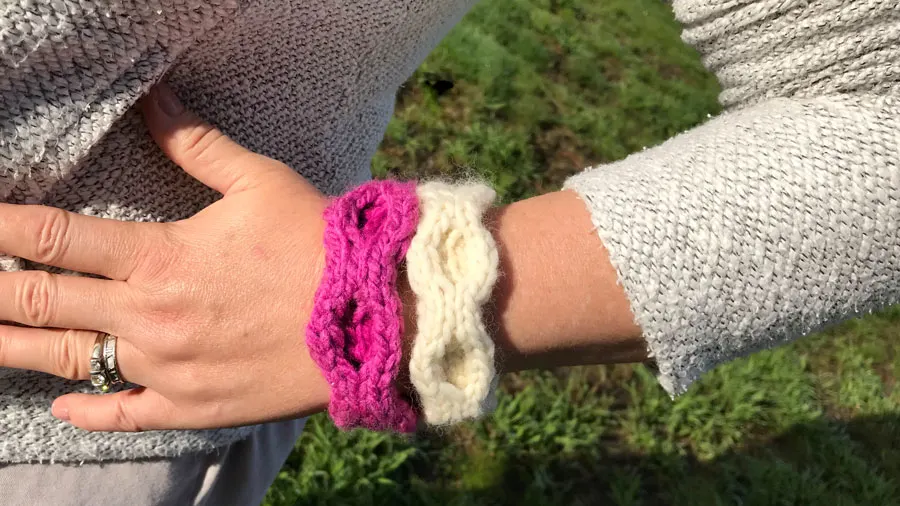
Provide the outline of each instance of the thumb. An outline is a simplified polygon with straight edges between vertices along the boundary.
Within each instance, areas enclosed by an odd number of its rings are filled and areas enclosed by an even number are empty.
[[[287,167],[273,160],[257,154],[236,143],[219,130],[184,108],[170,87],[163,82],[153,88],[142,104],[146,124],[152,137],[168,157],[192,176],[209,187],[225,195],[245,190],[272,176],[274,172],[290,171]]]
[[[56,417],[80,428],[91,431],[139,432],[139,431],[177,428],[179,421],[170,415],[176,411],[175,406],[167,399],[156,392],[143,388],[136,388],[106,395],[73,393],[61,396],[53,402],[51,413]]]

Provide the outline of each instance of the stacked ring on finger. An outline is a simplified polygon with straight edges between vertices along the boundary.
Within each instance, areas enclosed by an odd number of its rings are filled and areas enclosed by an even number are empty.
[[[110,384],[122,384],[123,382],[119,373],[117,365],[117,338],[109,334],[104,334],[103,350],[104,364],[109,377]]]
[[[103,334],[98,334],[93,346],[90,361],[90,377],[92,385],[103,392],[108,391],[110,384],[103,357]]]
[[[91,384],[102,392],[107,392],[112,385],[124,383],[118,370],[117,357],[117,338],[107,333],[100,333],[97,337],[93,346],[90,362]]]

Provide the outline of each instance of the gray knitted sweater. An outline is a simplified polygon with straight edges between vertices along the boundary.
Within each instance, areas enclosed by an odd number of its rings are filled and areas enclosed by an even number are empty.
[[[725,114],[662,145],[613,164],[588,170],[566,182],[585,199],[658,364],[662,385],[672,393],[682,392],[699,375],[723,361],[797,337],[832,322],[900,301],[900,0],[726,0],[676,0],[674,12],[685,25],[684,40],[698,48],[722,82]],[[216,198],[160,156],[132,105],[164,72],[186,103],[249,148],[284,161],[330,194],[367,178],[369,162],[388,122],[397,88],[470,5],[468,0],[392,0],[349,2],[330,0],[0,0],[0,200],[19,203],[42,203],[84,213],[130,220],[172,220],[189,216]],[[24,371],[0,370],[0,462],[131,459],[209,450],[245,436],[252,429],[124,434],[84,433],[49,416],[49,404],[58,393],[87,387]],[[5,260],[5,270],[31,267],[17,259]]]

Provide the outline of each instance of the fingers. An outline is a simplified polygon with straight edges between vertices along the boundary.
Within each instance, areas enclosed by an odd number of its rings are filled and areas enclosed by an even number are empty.
[[[0,325],[0,367],[33,370],[72,380],[86,380],[90,378],[90,361],[92,348],[98,335],[96,331],[90,331],[28,328]],[[145,361],[141,359],[137,350],[124,339],[118,338],[116,346],[116,354],[117,368],[122,378],[135,383],[141,383],[146,376],[144,368]]]
[[[156,86],[142,104],[146,122],[151,135],[166,155],[187,172],[209,187],[225,195],[245,190],[279,173],[292,173],[283,165],[246,149],[233,141],[220,131],[183,107],[168,85],[163,83]]]
[[[142,224],[85,216],[46,206],[15,205],[2,203],[0,207],[0,251],[12,256],[21,257],[40,263],[80,272],[97,274],[113,279],[126,280],[134,270],[142,252],[147,251],[150,244],[159,245],[157,224]]]
[[[20,271],[16,272],[0,272],[0,300],[5,301],[0,307],[0,321],[16,322],[33,327],[43,327],[85,329],[94,329],[119,335],[130,330],[123,315],[129,316],[135,311],[131,303],[132,289],[124,282],[83,277],[51,274],[43,271]]]
[[[55,399],[50,412],[55,416],[85,430],[130,432],[163,429],[192,428],[180,426],[178,418],[172,415],[176,412],[175,406],[169,400],[152,390],[144,388],[133,389],[106,395],[68,394]]]

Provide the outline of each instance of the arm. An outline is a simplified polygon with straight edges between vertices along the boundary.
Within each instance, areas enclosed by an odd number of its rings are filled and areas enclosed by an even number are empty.
[[[496,357],[499,372],[511,372],[529,369],[608,363],[640,362],[647,357],[646,345],[629,308],[629,303],[602,242],[598,241],[589,213],[576,193],[562,190],[493,209],[486,220],[500,251],[499,277],[486,312],[486,319],[496,346]],[[416,298],[402,276],[400,284],[404,305],[406,359],[416,334]]]
[[[602,242],[598,241],[587,211],[575,192],[556,192],[523,201],[498,209],[494,217],[494,234],[501,252],[501,277],[495,290],[492,309],[497,319],[495,336],[501,368],[505,371],[557,366],[642,361],[646,356],[646,347],[630,310],[628,301]]]
[[[658,362],[661,383],[671,394],[679,394],[706,371],[728,360],[791,340],[838,321],[900,302],[900,166],[900,103],[890,97],[860,96],[797,100],[774,100],[725,115],[657,147],[604,167],[587,171],[566,182],[568,190],[512,204],[500,212],[496,235],[504,253],[501,270],[506,273],[496,293],[501,326],[497,341],[511,368],[641,360],[645,354],[641,330],[650,356]]]
[[[588,207],[566,192],[532,199],[498,210],[494,226],[503,253],[503,277],[495,295],[497,336],[505,369],[643,358],[643,348],[634,323],[639,324],[668,391],[677,393],[708,368],[736,356],[799,336],[815,327],[897,301],[898,103],[889,68],[867,69],[861,76],[881,75],[886,81],[849,93],[818,78],[816,87],[790,96],[797,87],[744,90],[747,100],[732,104],[740,108],[655,148],[575,177],[566,184]],[[151,131],[170,158],[226,197],[189,220],[168,224],[120,224],[33,207],[2,206],[0,250],[13,255],[105,277],[113,281],[27,273],[8,274],[0,285],[13,304],[0,306],[0,319],[48,329],[5,327],[0,335],[0,365],[38,370],[74,379],[86,379],[90,347],[96,332],[53,330],[70,328],[102,330],[120,336],[120,366],[126,377],[148,387],[108,396],[66,396],[59,399],[53,412],[86,429],[103,430],[210,427],[263,421],[322,410],[329,390],[299,340],[321,272],[321,218],[325,198],[281,164],[247,152],[189,114],[165,112],[151,99],[147,112]],[[764,72],[751,72],[749,81],[759,83]]]
[[[494,297],[501,360],[506,369],[643,359],[645,349],[633,320],[640,323],[665,385],[676,392],[705,367],[807,330],[805,318],[821,315],[820,323],[896,300],[898,234],[896,165],[841,164],[844,155],[821,160],[822,153],[852,153],[846,156],[885,159],[897,150],[894,107],[888,100],[883,108],[839,106],[827,115],[813,107],[809,118],[790,108],[780,114],[764,108],[728,115],[660,147],[569,181],[576,192],[553,193],[500,208],[492,224],[502,251],[502,278]],[[158,93],[147,104],[148,126],[165,153],[192,175],[224,194],[224,198],[190,219],[173,223],[121,223],[34,206],[1,205],[0,250],[65,268],[102,275],[106,280],[26,272],[5,274],[0,287],[13,304],[0,305],[0,319],[31,326],[0,328],[0,365],[37,370],[73,379],[88,378],[90,350],[97,332],[56,329],[96,329],[119,336],[118,366],[126,378],[146,387],[104,396],[69,394],[55,401],[53,413],[89,430],[134,430],[228,426],[299,416],[324,409],[330,388],[316,369],[300,336],[308,320],[312,297],[322,273],[322,212],[328,200],[284,165],[247,151]],[[795,142],[798,126],[823,121],[804,142]],[[775,139],[789,139],[767,157],[744,156],[758,152]],[[846,131],[855,126],[864,132],[848,150]],[[766,134],[746,135],[764,113]],[[758,160],[781,160],[795,169],[786,175],[781,165]],[[792,148],[814,156],[789,158]],[[725,157],[730,138],[734,158]],[[735,176],[731,159],[744,171]]]
[[[673,5],[676,15],[686,26],[683,39],[696,47],[724,87],[720,99],[729,112],[660,146],[575,176],[565,185],[585,202],[598,237],[596,273],[615,271],[659,371],[661,384],[672,394],[680,393],[705,372],[723,362],[800,337],[830,324],[900,302],[900,96],[895,65],[900,55],[895,5],[853,2],[827,7],[791,2],[761,1],[734,6],[718,2],[684,0]],[[534,256],[534,265],[558,271],[551,263],[583,261],[583,257]],[[617,301],[614,282],[597,283],[592,296]],[[532,317],[529,332],[539,336],[542,320]],[[512,244],[506,248],[528,250],[529,246]]]

